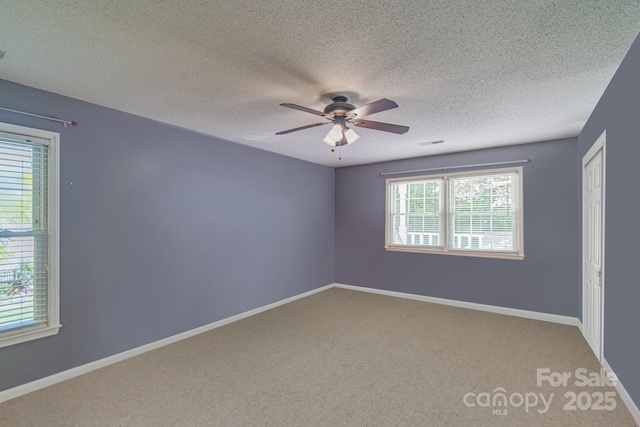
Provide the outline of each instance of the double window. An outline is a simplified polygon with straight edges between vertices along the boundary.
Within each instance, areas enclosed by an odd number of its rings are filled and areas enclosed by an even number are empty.
[[[58,134],[44,131],[0,123],[0,347],[55,334],[60,327],[58,312]]]
[[[468,173],[425,176],[387,180],[386,249],[416,252],[432,252],[462,255],[523,259],[522,188],[522,168],[512,168]]]

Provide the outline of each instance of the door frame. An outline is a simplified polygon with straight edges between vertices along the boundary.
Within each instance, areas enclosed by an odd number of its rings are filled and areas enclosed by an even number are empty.
[[[596,354],[598,361],[602,363],[604,358],[604,309],[605,287],[605,231],[606,217],[605,219],[606,205],[606,129],[591,147],[582,159],[582,231],[582,256],[581,260],[582,280],[581,284],[582,296],[582,319],[584,320],[586,309],[585,289],[586,275],[584,266],[586,259],[586,243],[585,245],[587,231],[586,216],[585,183],[585,178],[586,166],[601,149],[602,151],[602,181],[601,186],[602,190],[601,199],[601,266],[600,287],[601,285],[600,306],[600,333],[599,348]]]

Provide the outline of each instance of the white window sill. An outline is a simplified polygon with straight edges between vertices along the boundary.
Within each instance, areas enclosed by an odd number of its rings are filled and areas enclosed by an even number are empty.
[[[465,251],[460,251],[444,250],[441,248],[435,248],[431,249],[420,247],[400,246],[388,246],[384,248],[388,251],[407,252],[414,253],[435,254],[474,257],[491,258],[500,259],[521,260],[525,259],[523,254],[497,252]]]
[[[28,328],[18,331],[12,333],[8,332],[6,336],[0,333],[0,348],[33,340],[50,336],[57,334],[62,325],[59,324],[54,326],[46,326],[44,327],[40,326],[29,329]]]

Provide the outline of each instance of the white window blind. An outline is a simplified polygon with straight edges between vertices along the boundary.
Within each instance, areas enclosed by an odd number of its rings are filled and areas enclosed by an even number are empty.
[[[443,200],[443,179],[430,179],[424,180],[393,183],[389,188],[391,200],[389,222],[389,233],[393,244],[405,245],[438,246],[443,246],[443,223],[442,218]]]
[[[48,248],[49,152],[48,141],[0,133],[0,336],[14,335],[22,330],[31,330],[46,326],[49,319],[49,288],[48,271],[49,253]]]
[[[522,238],[522,167],[406,178],[387,179],[387,226],[385,247],[390,250],[448,253],[458,255],[469,255],[520,259],[524,258]]]
[[[519,240],[520,230],[519,193],[518,174],[513,172],[474,176],[450,177],[449,182],[449,196],[448,247],[452,249],[479,251],[519,252],[520,244]]]

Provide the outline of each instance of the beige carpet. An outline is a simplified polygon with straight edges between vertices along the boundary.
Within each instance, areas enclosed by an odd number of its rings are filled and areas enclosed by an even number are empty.
[[[596,373],[600,367],[577,328],[561,325],[334,288],[303,299],[1,404],[0,421],[1,426],[401,426],[632,426],[636,425],[617,394],[615,410],[595,410],[586,399],[615,389],[607,387],[576,387],[574,373],[580,367]],[[536,386],[536,368],[573,373],[566,387]],[[503,387],[514,405],[486,407],[487,401],[496,388]],[[583,393],[581,409],[565,410],[566,392]],[[546,413],[542,401],[534,407],[532,393],[547,399],[554,394]],[[526,409],[519,396],[530,400],[530,408]],[[506,415],[493,414],[493,409],[507,411]]]

